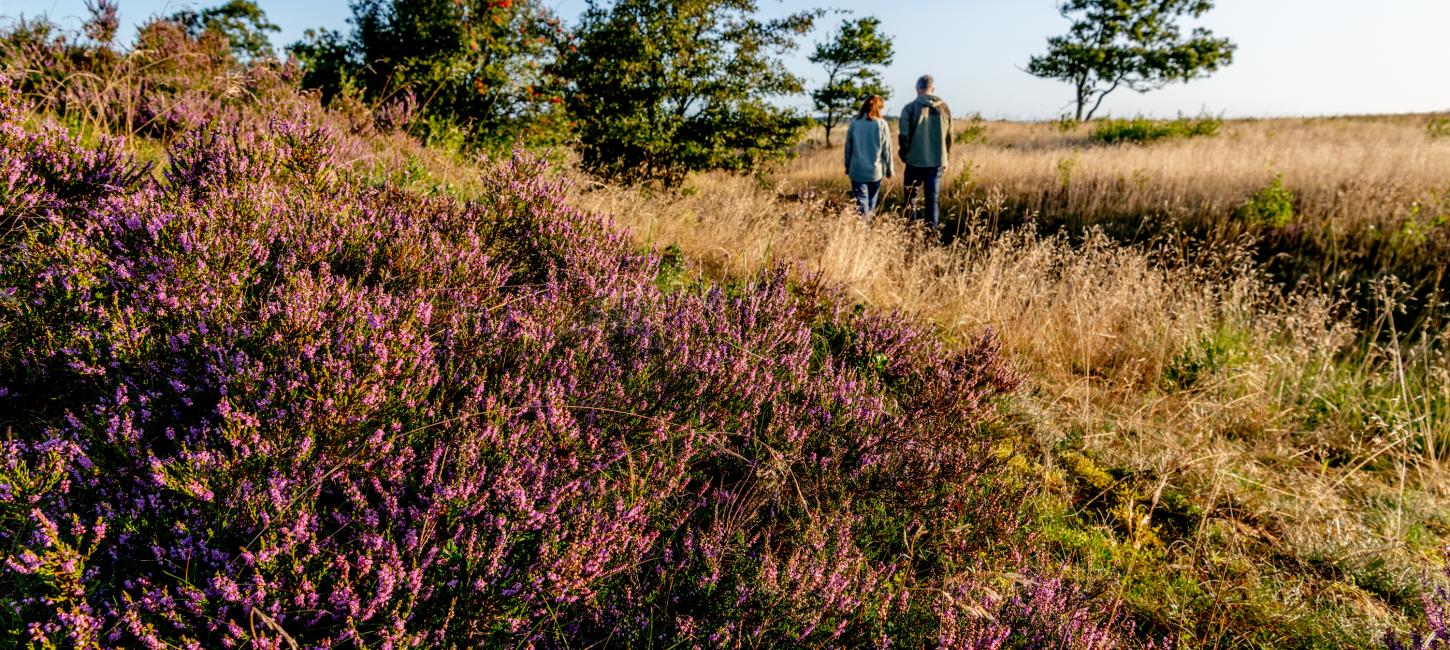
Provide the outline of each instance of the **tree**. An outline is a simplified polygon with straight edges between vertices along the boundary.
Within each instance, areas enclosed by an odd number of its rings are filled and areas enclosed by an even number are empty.
[[[803,80],[789,72],[780,57],[795,47],[795,39],[810,30],[819,12],[803,12],[768,21],[756,17],[756,0],[618,0],[608,6],[591,0],[582,18],[576,49],[560,60],[560,76],[567,81],[565,104],[575,125],[583,168],[603,177],[628,182],[662,181],[677,184],[689,171],[713,169],[747,171],[786,156],[810,124],[807,117],[771,102],[771,98],[803,92]]]
[[[1186,82],[1205,76],[1231,64],[1236,47],[1229,39],[1215,38],[1209,30],[1196,27],[1186,39],[1177,21],[1185,16],[1198,18],[1213,8],[1213,0],[1065,0],[1058,5],[1060,14],[1073,22],[1067,35],[1048,38],[1048,53],[1030,58],[1026,71],[1037,77],[1067,81],[1075,86],[1076,120],[1091,120],[1106,96],[1122,86],[1142,92],[1159,89],[1175,82]]]
[[[547,68],[568,36],[541,0],[355,0],[352,4],[352,32],[346,35],[333,31],[309,32],[306,39],[289,48],[304,63],[304,86],[321,89],[326,100],[353,91],[375,105],[411,94],[417,98],[427,137],[457,131],[468,145],[504,145],[529,135],[557,112],[549,108],[561,99],[548,92]]]
[[[854,20],[846,20],[827,42],[817,44],[809,60],[824,67],[827,77],[825,85],[812,92],[814,107],[824,118],[826,144],[830,146],[832,129],[847,119],[866,95],[889,95],[878,68],[892,63],[894,52],[890,37],[880,32],[880,20],[872,16]]]
[[[240,59],[246,60],[275,56],[267,32],[279,32],[279,28],[268,20],[265,14],[253,0],[229,0],[224,4],[198,11],[188,9],[173,14],[170,20],[182,25],[193,38],[200,36],[207,31],[225,37],[233,53]]]

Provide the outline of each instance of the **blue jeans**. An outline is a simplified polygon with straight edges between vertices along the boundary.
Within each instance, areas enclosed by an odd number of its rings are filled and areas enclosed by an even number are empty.
[[[944,167],[916,167],[907,165],[905,170],[904,181],[904,202],[909,206],[914,198],[918,188],[922,189],[924,202],[923,210],[913,212],[910,217],[925,219],[933,230],[939,226],[939,203],[938,198],[940,183],[944,173]]]
[[[878,203],[882,180],[871,182],[851,182],[853,196],[857,204],[858,213],[864,216],[869,216],[874,213]]]

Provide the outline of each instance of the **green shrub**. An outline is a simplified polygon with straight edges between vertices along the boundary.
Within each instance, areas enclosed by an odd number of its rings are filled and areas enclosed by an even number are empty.
[[[1183,390],[1192,388],[1211,375],[1243,363],[1247,357],[1250,343],[1246,332],[1226,324],[1203,336],[1176,355],[1164,370],[1163,381],[1165,388],[1172,390]]]
[[[1073,173],[1080,163],[1076,150],[1071,157],[1059,159],[1057,163],[1058,178],[1062,189],[1067,190],[1070,186]]]
[[[1431,117],[1426,126],[1427,132],[1431,138],[1436,140],[1450,138],[1450,117],[1444,116]]]
[[[1144,144],[1164,139],[1175,138],[1208,137],[1217,134],[1222,125],[1222,119],[1210,117],[1192,118],[1180,118],[1170,121],[1160,121],[1140,117],[1131,119],[1111,119],[1100,121],[1091,134],[1093,140],[1107,144],[1131,143]]]
[[[955,139],[956,143],[965,145],[984,142],[987,130],[986,120],[982,117],[980,113],[974,113],[968,119],[968,124],[956,133]]]
[[[1281,173],[1267,186],[1256,192],[1239,210],[1239,215],[1246,224],[1276,227],[1283,227],[1295,221],[1295,212],[1294,208],[1295,196],[1291,190],[1284,186]]]

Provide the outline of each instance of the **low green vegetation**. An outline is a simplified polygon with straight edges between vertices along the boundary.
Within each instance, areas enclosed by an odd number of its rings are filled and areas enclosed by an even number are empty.
[[[1201,337],[1174,357],[1164,372],[1164,384],[1171,390],[1181,390],[1190,389],[1206,379],[1218,373],[1230,370],[1248,356],[1248,348],[1252,343],[1248,332],[1223,324],[1212,332]]]
[[[1440,116],[1429,118],[1426,127],[1427,132],[1431,138],[1436,140],[1450,138],[1450,117]]]
[[[974,113],[967,117],[965,125],[956,126],[955,143],[960,144],[973,144],[985,142],[988,129],[985,119],[979,113]]]
[[[1216,135],[1222,126],[1222,120],[1214,117],[1182,118],[1166,121],[1138,117],[1130,119],[1107,119],[1096,122],[1091,137],[1094,141],[1106,144],[1146,144],[1166,139],[1181,138],[1208,137]]]
[[[1285,186],[1282,175],[1276,175],[1271,183],[1257,191],[1239,209],[1239,216],[1244,223],[1255,226],[1281,228],[1294,222],[1296,215],[1294,207],[1295,197],[1294,192]]]

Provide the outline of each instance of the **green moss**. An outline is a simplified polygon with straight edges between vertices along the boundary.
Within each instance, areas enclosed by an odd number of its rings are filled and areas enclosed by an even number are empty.
[[[1061,458],[1071,476],[1087,486],[1100,491],[1110,490],[1116,482],[1114,478],[1081,453],[1072,451],[1063,454]]]
[[[1048,550],[1073,578],[1095,586],[1100,594],[1120,598],[1142,635],[1148,638],[1174,638],[1182,648],[1252,648],[1343,649],[1371,647],[1376,631],[1356,624],[1365,615],[1352,607],[1345,591],[1350,586],[1332,586],[1329,590],[1307,584],[1303,576],[1281,571],[1253,556],[1218,553],[1201,555],[1179,547],[1137,547],[1119,538],[1112,527],[1095,524],[1088,517],[1048,506],[1036,532]],[[1219,545],[1205,544],[1198,547],[1206,550]]]

